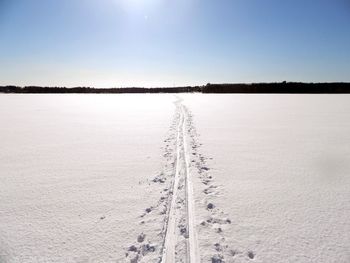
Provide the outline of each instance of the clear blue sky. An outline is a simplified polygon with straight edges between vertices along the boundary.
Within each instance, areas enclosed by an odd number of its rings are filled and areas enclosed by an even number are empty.
[[[66,86],[75,86],[84,85],[100,87],[139,86],[165,86],[230,82],[291,81],[350,81],[350,0],[345,0],[0,0],[0,84]]]

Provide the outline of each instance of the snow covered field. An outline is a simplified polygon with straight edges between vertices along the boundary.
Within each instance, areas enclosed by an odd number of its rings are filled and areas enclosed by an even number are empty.
[[[0,262],[160,262],[277,262],[350,262],[350,95],[207,95],[199,94],[163,95],[0,95]]]
[[[350,95],[189,95],[184,102],[194,115],[196,127],[201,135],[199,139],[203,144],[201,151],[209,158],[208,166],[216,184],[220,187],[220,194],[212,197],[215,204],[229,215],[232,223],[221,233],[228,247],[219,253],[225,254],[225,262],[249,262],[250,256],[256,262],[350,262]],[[212,244],[208,244],[208,250],[203,249],[203,253],[213,248]],[[235,251],[231,258],[227,249]],[[205,244],[205,235],[200,235],[203,244]]]
[[[174,113],[173,96],[120,95],[0,95],[0,172],[1,176],[0,189],[0,262],[114,262],[124,259],[124,247],[133,241],[137,235],[138,217],[157,197],[151,187],[139,187],[139,183],[156,174],[162,167],[163,140],[167,133]]]

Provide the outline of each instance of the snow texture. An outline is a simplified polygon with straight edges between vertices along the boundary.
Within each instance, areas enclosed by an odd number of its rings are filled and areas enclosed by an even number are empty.
[[[350,95],[230,95],[182,94],[178,96],[153,94],[83,95],[16,95],[0,95],[0,262],[215,262],[350,262]]]
[[[215,188],[203,185],[202,190],[209,195],[211,200],[201,201],[204,207],[209,201],[215,205],[214,209],[223,209],[231,223],[218,225],[221,229],[217,235],[217,244],[213,244],[206,222],[198,229],[202,260],[207,262],[212,250],[219,250],[225,262],[343,262],[350,262],[350,95],[199,95],[185,95],[184,104],[190,109],[195,119],[195,125],[200,134],[199,139],[202,144],[200,151],[206,158],[206,164],[215,184]],[[206,216],[198,213],[197,218]],[[197,191],[202,189],[198,184]]]

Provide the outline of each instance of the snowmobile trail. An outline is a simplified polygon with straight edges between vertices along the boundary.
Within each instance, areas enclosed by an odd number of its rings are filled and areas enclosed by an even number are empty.
[[[186,122],[188,115],[186,107],[182,103],[182,99],[178,98],[175,104],[178,111],[178,120],[176,148],[176,162],[174,178],[172,185],[172,196],[168,213],[163,251],[161,259],[161,262],[167,263],[180,262],[195,263],[199,262],[198,249],[198,245],[195,227],[195,210],[193,192],[193,185],[189,167],[189,160],[187,138]]]

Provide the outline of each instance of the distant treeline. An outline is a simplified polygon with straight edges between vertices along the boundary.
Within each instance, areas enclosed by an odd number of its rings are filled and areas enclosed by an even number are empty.
[[[5,93],[188,93],[192,92],[211,93],[287,93],[291,94],[304,93],[350,93],[350,83],[338,82],[340,83],[313,83],[291,82],[281,82],[277,83],[263,83],[241,84],[208,84],[204,86],[169,87],[147,88],[132,87],[128,88],[104,88],[102,89],[90,87],[76,87],[72,88],[60,87],[51,87],[29,86],[22,87],[16,86],[0,86],[0,92]]]
[[[204,93],[291,93],[289,94],[298,93],[350,93],[350,83],[313,83],[291,82],[282,82],[278,83],[264,83],[242,84],[208,84],[202,87],[201,91]]]
[[[96,93],[141,93],[162,93],[199,92],[202,90],[199,86],[193,87],[187,86],[189,87],[181,87],[159,88],[141,88],[137,87],[123,88],[104,88],[82,87],[75,87],[71,88],[61,87],[51,87],[29,86],[22,87],[16,86],[0,86],[0,92],[11,93]]]

